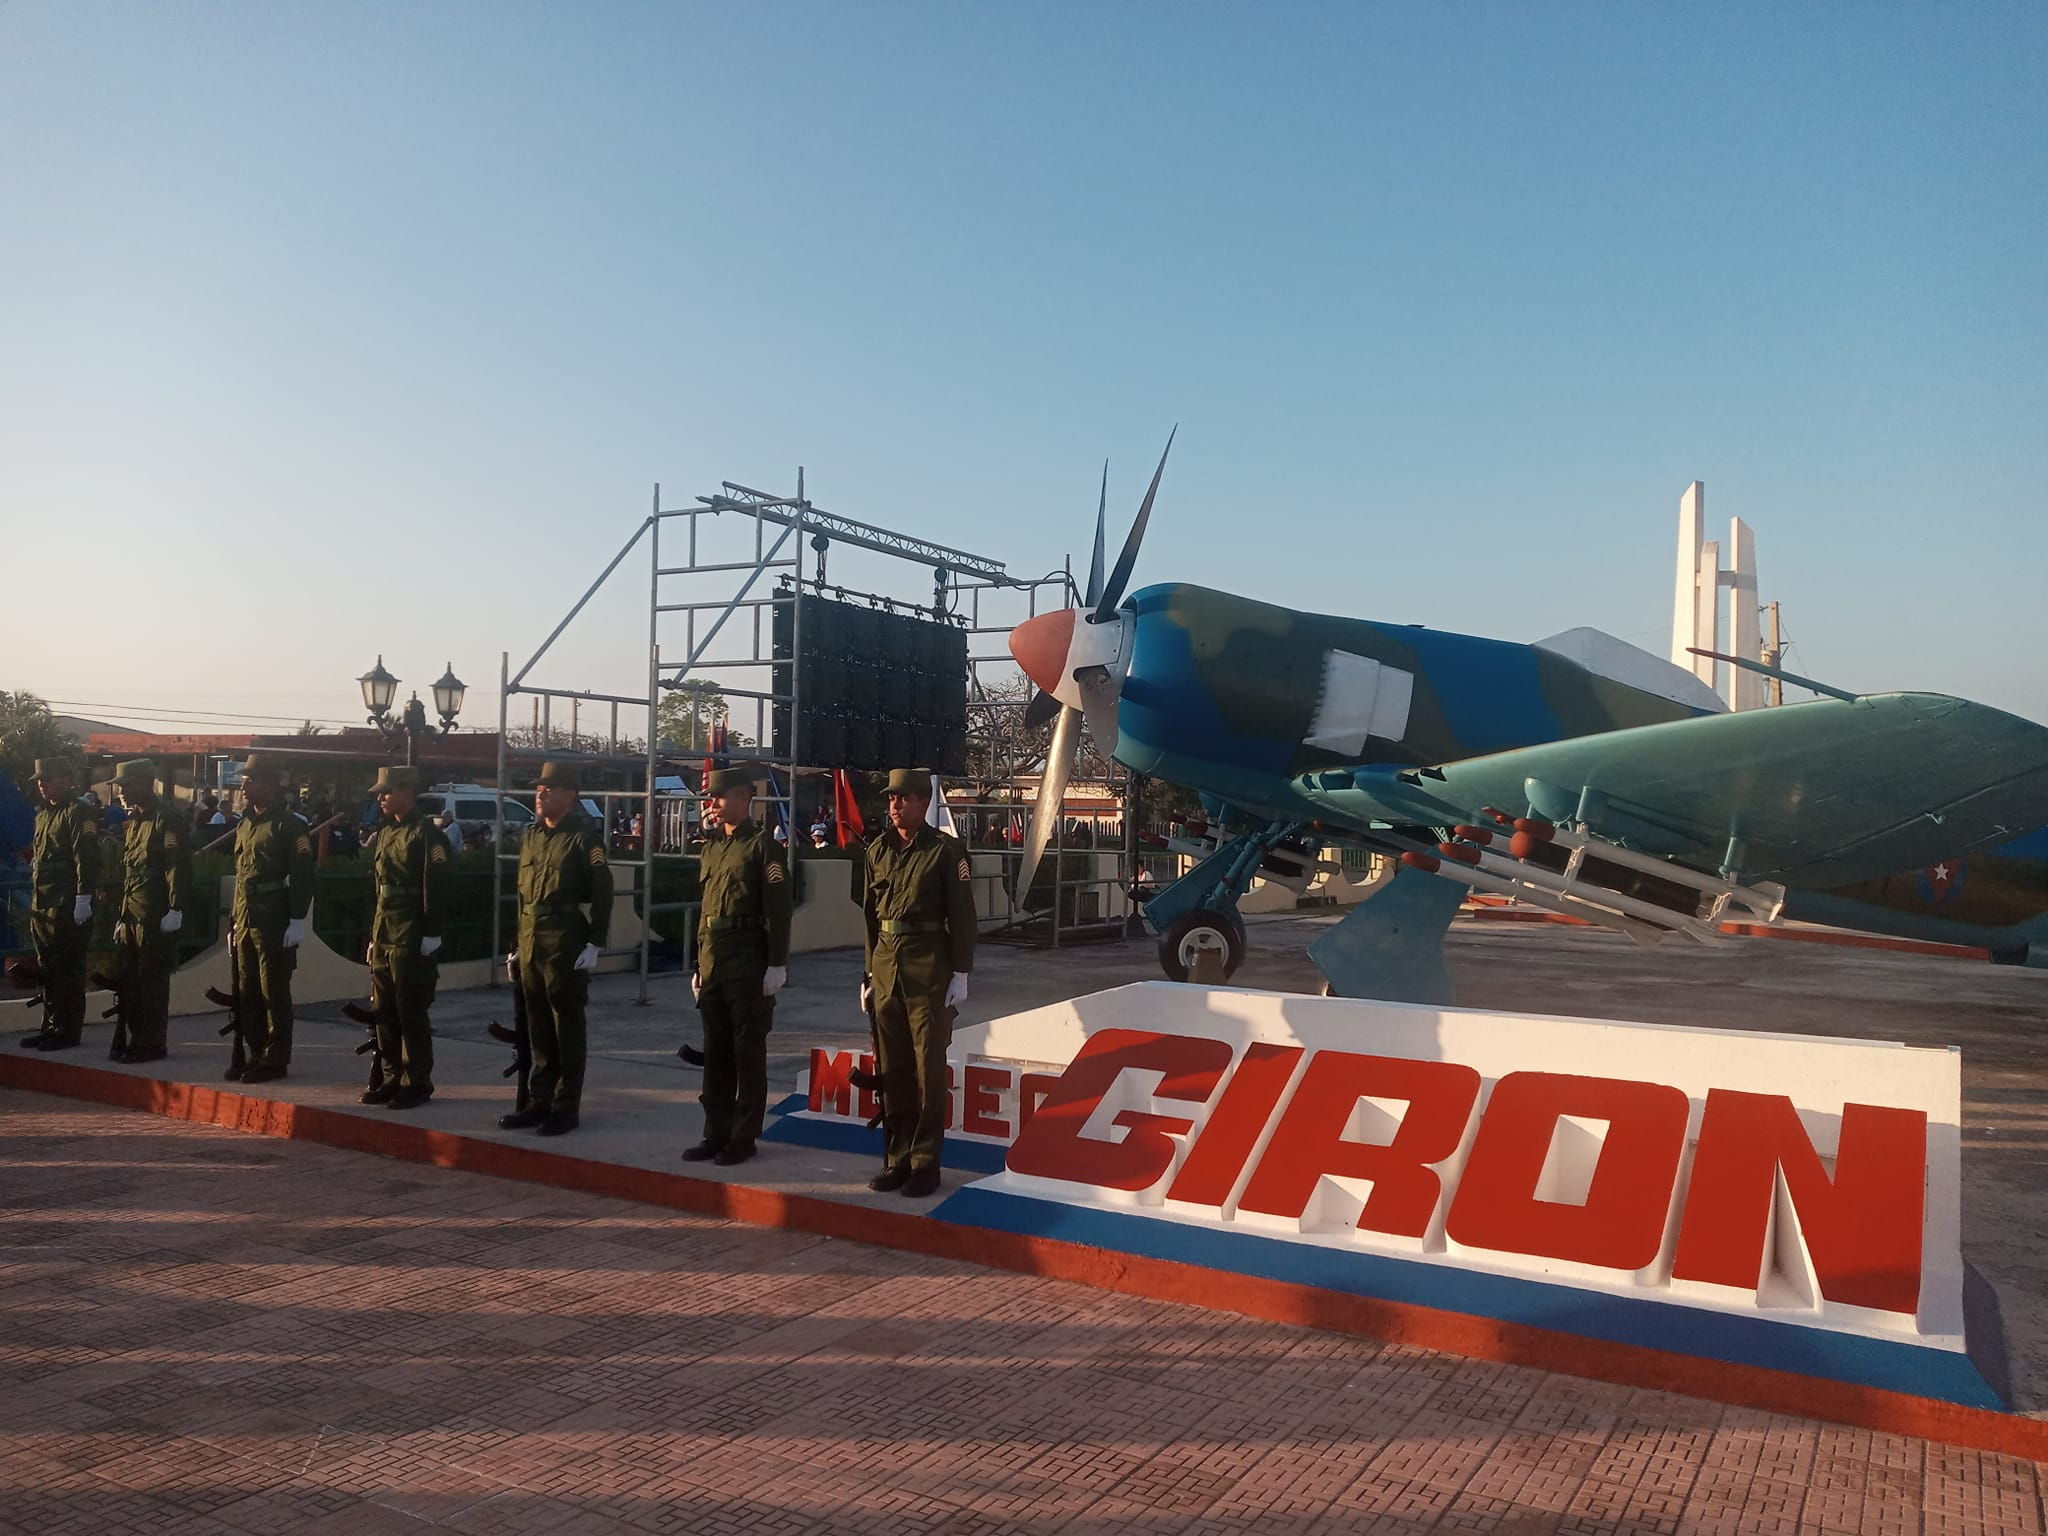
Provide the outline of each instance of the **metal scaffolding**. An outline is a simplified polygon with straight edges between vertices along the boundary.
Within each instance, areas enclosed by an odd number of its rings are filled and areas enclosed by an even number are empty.
[[[634,870],[642,913],[637,1001],[647,1002],[656,861],[667,856],[659,798],[697,801],[697,795],[660,796],[656,788],[661,698],[697,678],[716,677],[721,696],[752,705],[752,741],[743,743],[746,757],[773,772],[780,790],[764,799],[793,807],[797,772],[804,768],[802,669],[786,659],[788,692],[778,692],[773,645],[774,609],[791,606],[792,652],[801,655],[803,606],[795,601],[799,591],[846,593],[826,578],[827,554],[835,542],[931,571],[934,597],[928,605],[889,594],[862,594],[884,608],[962,615],[970,637],[970,716],[1023,707],[1024,700],[989,700],[982,667],[1010,661],[1006,649],[973,652],[1040,610],[1043,593],[1056,589],[1062,604],[1076,599],[1070,572],[1023,580],[1009,575],[1002,562],[826,512],[808,500],[800,467],[794,496],[780,496],[731,482],[683,507],[663,508],[657,484],[651,510],[601,572],[515,674],[506,655],[501,666],[497,841],[501,848],[511,700],[520,694],[536,698],[543,747],[551,743],[556,702],[609,708],[608,744],[617,749],[620,706],[645,711],[645,785],[639,793],[605,792],[608,824],[612,800],[640,800],[642,833],[636,856],[613,858],[615,868]],[[647,623],[644,693],[633,695],[547,687],[528,679],[564,632],[644,541],[646,547]],[[1026,612],[1005,623],[983,622],[983,600],[999,591],[1022,597]],[[514,857],[501,851],[493,862],[493,953],[503,953],[502,902],[505,864]],[[785,752],[775,752],[775,707],[786,706],[789,726]],[[1014,781],[1019,765],[1011,761],[1004,777]],[[784,856],[793,860],[795,836]]]

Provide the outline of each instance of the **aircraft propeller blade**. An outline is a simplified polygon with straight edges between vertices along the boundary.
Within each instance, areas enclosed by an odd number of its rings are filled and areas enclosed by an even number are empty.
[[[1020,911],[1040,861],[1055,832],[1063,809],[1064,796],[1078,750],[1081,712],[1073,708],[1062,706],[1056,722],[1028,832],[1025,851],[1015,890],[1015,900]]]
[[[1027,706],[1023,716],[1024,727],[1034,729],[1052,720],[1061,707],[1059,700],[1042,688],[1038,688]]]
[[[1105,666],[1084,667],[1074,674],[1082,697],[1082,710],[1088,731],[1099,753],[1106,757],[1113,756],[1119,737],[1118,705],[1121,689],[1110,676]]]
[[[1177,424],[1169,435],[1169,439],[1139,511],[1108,580],[1097,602],[1093,618],[1098,622],[1105,622],[1113,617],[1132,573],[1167,458],[1177,429]]]
[[[1101,602],[1104,579],[1106,516],[1106,487],[1108,462],[1105,458],[1091,563],[1084,595],[1084,604],[1092,608]]]

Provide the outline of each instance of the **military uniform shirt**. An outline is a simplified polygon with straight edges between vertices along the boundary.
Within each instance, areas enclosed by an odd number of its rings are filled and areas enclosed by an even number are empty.
[[[237,928],[260,933],[273,942],[280,940],[288,920],[304,920],[312,904],[315,864],[309,828],[280,804],[274,803],[266,812],[249,811],[236,830],[234,843],[237,877],[233,915]]]
[[[874,971],[876,949],[880,942],[915,939],[917,949],[933,948],[945,957],[950,974],[971,972],[977,932],[971,865],[966,847],[956,838],[924,823],[907,846],[892,827],[868,843],[863,904],[867,930],[867,958],[870,971]],[[918,974],[916,983],[929,986],[934,978]]]
[[[727,832],[709,836],[700,860],[701,905],[697,936],[699,980],[709,983],[716,971],[756,971],[788,965],[792,907],[789,874],[782,851],[760,824],[750,820]]]
[[[599,832],[584,815],[571,811],[552,829],[539,819],[521,831],[518,876],[519,910],[519,947],[522,954],[530,953],[535,939],[545,939],[573,954],[587,944],[606,945],[612,917],[614,882]],[[579,909],[584,904],[590,909],[587,921]]]
[[[451,867],[449,849],[441,832],[417,807],[400,819],[386,820],[377,837],[372,861],[377,903],[371,937],[373,943],[416,952],[421,938],[440,937],[449,907]]]
[[[169,909],[187,910],[191,880],[191,847],[184,816],[160,798],[145,807],[130,807],[126,824],[123,857],[124,876],[121,921],[152,933]]]
[[[39,912],[63,911],[67,914],[77,895],[93,895],[98,874],[100,849],[97,810],[74,798],[59,806],[43,806],[36,814],[32,850],[33,909]]]

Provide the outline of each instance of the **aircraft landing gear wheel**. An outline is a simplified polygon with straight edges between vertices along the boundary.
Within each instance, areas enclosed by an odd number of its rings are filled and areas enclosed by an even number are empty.
[[[1223,957],[1223,973],[1226,978],[1234,974],[1244,959],[1246,940],[1243,925],[1237,914],[1208,909],[1200,909],[1185,914],[1169,925],[1159,942],[1158,952],[1163,971],[1170,980],[1187,982],[1202,950],[1220,950]]]

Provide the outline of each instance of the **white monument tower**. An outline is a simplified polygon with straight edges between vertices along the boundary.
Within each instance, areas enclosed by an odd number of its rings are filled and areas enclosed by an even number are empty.
[[[1704,539],[1705,483],[1694,481],[1681,497],[1671,662],[1695,674],[1724,697],[1734,711],[1762,707],[1768,700],[1763,676],[1689,653],[1689,646],[1761,660],[1761,641],[1753,533],[1740,518],[1731,519],[1729,539],[1730,569],[1721,568],[1722,544]],[[1724,588],[1730,592],[1728,620],[1724,628],[1721,595]]]

